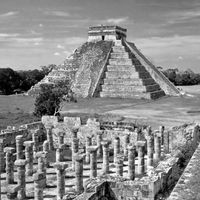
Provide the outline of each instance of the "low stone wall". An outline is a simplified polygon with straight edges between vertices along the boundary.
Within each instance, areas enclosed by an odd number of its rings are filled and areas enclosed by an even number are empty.
[[[199,200],[200,198],[200,145],[199,145],[189,162],[187,166],[175,187],[172,192],[168,200],[190,200],[194,199],[195,200]]]

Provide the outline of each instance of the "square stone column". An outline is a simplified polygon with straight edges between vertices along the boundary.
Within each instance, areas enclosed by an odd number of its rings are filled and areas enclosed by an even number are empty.
[[[43,172],[37,172],[33,175],[34,185],[34,200],[43,200],[43,196],[44,182],[45,177]]]
[[[138,152],[138,175],[143,175],[145,171],[145,167],[144,156],[144,149],[146,142],[144,141],[139,141],[137,142]]]
[[[165,144],[164,143],[164,135],[165,127],[164,126],[160,126],[159,129],[161,137],[161,145]]]
[[[46,153],[41,151],[39,152],[37,152],[36,157],[38,161],[38,168],[37,172],[43,172],[44,174],[44,187],[47,185],[46,180],[47,165],[47,160]]]
[[[64,170],[69,166],[65,163],[61,162],[58,162],[54,164],[54,168],[56,168],[57,178],[57,200],[63,200],[63,198],[65,194],[65,175],[66,171]]]
[[[25,158],[27,162],[26,169],[26,175],[31,176],[33,175],[33,146],[34,142],[32,141],[26,141],[24,142],[25,150]]]
[[[152,135],[148,135],[150,136],[147,136],[147,167],[152,166],[153,166],[153,161],[154,147],[154,137]]]
[[[27,163],[27,161],[22,159],[19,159],[15,161],[15,165],[17,168],[17,177],[18,177],[17,181],[19,188],[17,198],[18,196],[18,200],[24,200],[26,197],[26,187],[25,172],[25,166]]]
[[[97,175],[97,154],[98,146],[91,146],[87,148],[89,149],[88,150],[90,154],[90,178],[95,178]]]
[[[18,135],[17,137],[16,135],[16,159],[18,160],[19,159],[23,159],[24,158],[23,153],[23,136],[22,135]]]
[[[103,151],[101,143],[103,139],[103,131],[98,130],[96,133],[97,135],[97,144],[98,148],[97,153],[97,158],[102,158],[103,154]]]
[[[78,152],[79,148],[79,139],[77,138],[72,138],[72,168],[74,171],[75,167],[75,157]]]
[[[128,134],[124,135],[124,159],[127,160],[128,156],[128,151],[127,147],[130,142],[130,136],[131,135]]]
[[[109,146],[111,142],[107,140],[102,141],[101,143],[103,147],[103,157],[102,172],[104,174],[108,174],[109,172]]]
[[[124,155],[117,154],[119,155],[117,155],[116,166],[116,175],[124,177],[123,176],[123,167]]]
[[[92,144],[92,136],[86,136],[86,154],[85,161],[87,164],[90,163],[90,152],[88,150],[89,146],[93,145]]]
[[[170,152],[169,145],[170,142],[169,135],[170,134],[169,131],[165,131],[164,134],[164,153],[168,154]]]
[[[136,146],[134,145],[129,145],[128,148],[128,177],[130,180],[134,180],[135,178],[135,162]]]
[[[54,150],[53,137],[52,131],[53,127],[53,125],[51,124],[46,124],[44,125],[45,127],[47,136],[47,140],[49,144],[49,150],[52,151]]]
[[[33,147],[33,151],[34,159],[36,154],[39,150],[39,129],[34,129],[36,130],[31,130],[32,135]]]
[[[85,157],[85,154],[82,155],[78,154],[75,157],[75,184],[76,192],[80,194],[81,193],[84,191],[83,182],[83,161]]]
[[[57,134],[58,138],[58,143],[59,147],[62,147],[60,146],[64,144],[64,139],[65,133],[63,131],[59,131]]]
[[[14,182],[14,155],[15,149],[11,147],[7,147],[3,149],[5,150],[4,151],[6,155],[6,183],[9,184],[13,184]]]
[[[114,163],[115,165],[117,161],[117,157],[119,153],[120,155],[120,138],[117,136],[115,136],[114,141]]]
[[[160,161],[161,155],[161,138],[157,135],[155,133],[154,140],[154,144],[155,154],[154,155],[155,161],[158,161],[156,162]]]
[[[72,133],[72,138],[77,138],[78,130],[79,132],[79,127],[75,127],[77,126],[73,127],[71,131]]]

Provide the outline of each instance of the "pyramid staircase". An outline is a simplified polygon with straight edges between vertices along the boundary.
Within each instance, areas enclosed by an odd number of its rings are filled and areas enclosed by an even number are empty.
[[[105,77],[101,86],[102,90],[100,93],[100,97],[126,98],[136,98],[155,99],[159,98],[165,95],[165,93],[160,87],[154,80],[149,73],[136,57],[132,53],[128,51],[124,44],[123,46],[122,40],[116,40],[111,52],[110,56],[108,60],[107,70],[105,73]]]

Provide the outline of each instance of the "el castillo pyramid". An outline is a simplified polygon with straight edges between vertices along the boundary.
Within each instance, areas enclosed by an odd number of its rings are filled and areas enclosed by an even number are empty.
[[[165,77],[163,73],[158,70],[136,47],[135,44],[126,40],[127,34],[127,30],[118,26],[102,26],[95,26],[89,27],[88,34],[88,41],[75,50],[73,54],[66,59],[63,64],[54,69],[40,82],[29,90],[29,94],[33,94],[38,92],[40,84],[47,83],[51,84],[61,80],[69,79],[71,82],[71,88],[77,97],[101,97],[124,98],[135,98],[156,99],[166,95],[176,96],[180,94],[179,90]]]

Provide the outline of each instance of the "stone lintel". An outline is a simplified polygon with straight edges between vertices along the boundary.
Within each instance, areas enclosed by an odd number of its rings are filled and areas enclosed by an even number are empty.
[[[19,166],[20,167],[21,166],[25,166],[27,164],[27,160],[21,159],[19,159],[15,161],[15,165],[18,167]]]
[[[32,141],[25,141],[24,144],[24,146],[29,147],[33,146],[34,142]]]
[[[46,152],[40,151],[36,153],[36,158],[41,158],[39,157],[45,158],[46,154],[44,153]]]
[[[111,143],[111,141],[109,140],[104,140],[100,143],[104,146],[109,146]]]
[[[16,138],[16,140],[20,140],[23,139],[23,135],[17,135]]]
[[[13,154],[15,152],[15,148],[9,147],[5,147],[4,150],[5,153],[9,153]]]
[[[37,181],[41,180],[45,178],[45,176],[44,172],[36,172],[33,176],[33,180],[36,181]]]
[[[136,145],[138,146],[136,147],[144,147],[146,143],[145,141],[137,141]]]
[[[65,170],[68,166],[68,164],[64,162],[57,162],[54,164],[54,168],[56,168],[58,170]]]
[[[96,146],[91,146],[87,147],[87,150],[91,153],[97,151],[97,149],[100,147]]]
[[[87,155],[83,154],[76,154],[75,156],[75,160],[78,161],[82,161],[85,157]]]

